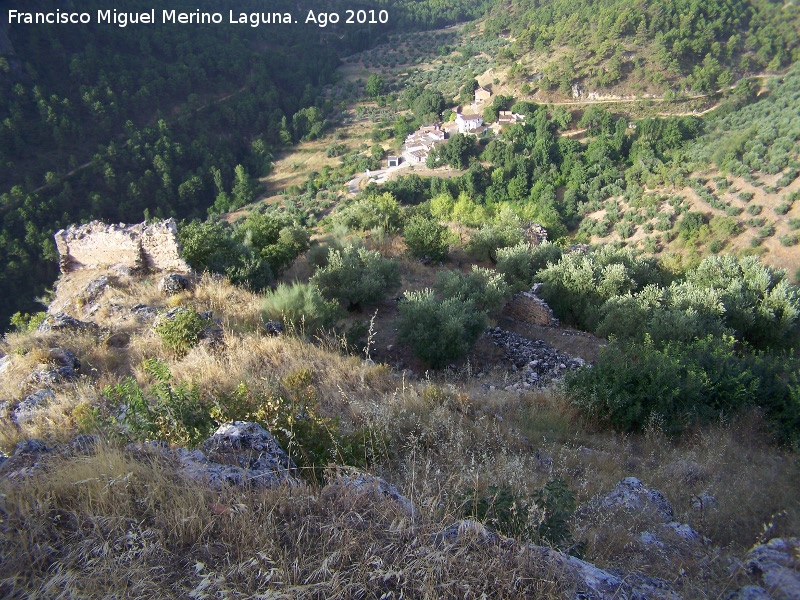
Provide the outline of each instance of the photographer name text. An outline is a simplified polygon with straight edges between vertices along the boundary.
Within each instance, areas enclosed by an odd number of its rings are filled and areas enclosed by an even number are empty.
[[[301,24],[323,27],[338,24],[350,25],[385,24],[390,20],[387,10],[346,10],[342,13],[332,12],[317,12],[309,10],[299,17],[289,12],[238,12],[231,9],[226,16],[218,12],[203,12],[198,9],[192,12],[184,12],[164,9],[160,10],[153,9],[142,12],[126,12],[115,9],[98,10],[94,13],[56,10],[51,12],[27,12],[15,10],[8,10],[8,21],[10,25],[34,25],[41,24],[86,25],[94,23],[101,25],[114,25],[122,28],[132,25],[168,24],[173,25],[244,25],[255,27],[270,25]]]

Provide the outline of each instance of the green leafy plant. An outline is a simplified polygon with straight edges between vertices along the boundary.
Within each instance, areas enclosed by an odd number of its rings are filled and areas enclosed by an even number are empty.
[[[443,367],[452,361],[464,357],[486,327],[486,314],[478,311],[472,301],[455,298],[438,300],[431,289],[415,292],[407,292],[399,307],[400,316],[398,322],[399,339],[403,343],[407,344],[420,359],[435,368]]]
[[[270,320],[279,320],[294,327],[296,331],[312,332],[332,327],[340,317],[340,308],[338,303],[334,301],[327,301],[316,286],[311,284],[294,283],[290,284],[279,284],[276,289],[266,294],[265,298],[262,304],[262,312],[265,319]]]
[[[118,384],[103,389],[103,395],[119,409],[118,416],[111,417],[109,421],[120,428],[120,432],[124,435],[139,440],[163,440],[182,446],[194,447],[211,435],[216,425],[210,414],[208,405],[202,401],[198,387],[173,383],[170,371],[166,364],[156,359],[149,359],[143,362],[144,372],[156,381],[145,392],[132,377],[128,377]]]
[[[208,323],[197,312],[190,308],[178,308],[170,318],[164,314],[154,329],[168,349],[179,355],[184,355],[200,341],[201,333]]]
[[[350,309],[360,308],[361,304],[376,303],[387,294],[400,286],[400,276],[398,262],[383,258],[377,251],[349,246],[340,251],[331,248],[326,265],[318,269],[310,280],[311,284],[317,286],[323,296],[329,299],[334,299],[347,304]]]
[[[404,230],[404,238],[409,251],[414,257],[442,261],[446,259],[448,254],[450,237],[448,228],[442,225],[434,219],[418,215],[410,218],[406,223]]]

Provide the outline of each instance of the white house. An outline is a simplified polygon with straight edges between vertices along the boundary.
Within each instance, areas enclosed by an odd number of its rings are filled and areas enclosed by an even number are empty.
[[[483,118],[479,115],[470,115],[466,116],[459,112],[456,117],[455,122],[460,133],[468,133],[480,127],[483,123]]]

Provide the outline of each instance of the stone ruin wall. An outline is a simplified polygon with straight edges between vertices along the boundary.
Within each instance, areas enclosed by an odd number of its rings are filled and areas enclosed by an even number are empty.
[[[546,303],[546,302],[537,296],[537,292],[541,284],[537,284],[529,291],[525,291],[514,295],[505,306],[502,311],[501,315],[520,322],[534,325],[554,327],[559,325],[559,321],[555,318],[551,308]]]
[[[142,223],[133,225],[110,225],[97,221],[57,231],[54,236],[59,255],[60,267],[63,274],[89,268],[102,268],[114,265],[123,265],[133,269],[189,272],[190,268],[180,255],[177,233],[177,226],[173,218],[153,224]]]

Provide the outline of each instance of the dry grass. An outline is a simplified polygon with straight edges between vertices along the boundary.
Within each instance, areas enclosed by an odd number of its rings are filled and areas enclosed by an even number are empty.
[[[729,567],[760,539],[800,532],[800,459],[769,444],[757,417],[700,429],[674,440],[652,431],[645,435],[623,435],[601,430],[581,418],[558,389],[526,394],[487,390],[465,371],[415,382],[387,367],[342,354],[335,338],[310,343],[295,336],[269,337],[259,331],[259,297],[207,277],[176,302],[213,312],[225,329],[225,346],[217,351],[198,346],[181,358],[169,353],[147,323],[129,316],[132,305],[143,301],[160,309],[169,305],[147,277],[114,290],[114,302],[121,308],[100,319],[108,331],[127,331],[133,338],[125,348],[108,348],[103,335],[58,333],[8,335],[2,349],[13,356],[12,366],[2,379],[2,394],[21,399],[20,381],[45,358],[48,347],[63,347],[76,353],[84,365],[82,379],[59,387],[50,406],[20,428],[6,421],[0,428],[0,443],[7,451],[20,439],[38,437],[59,443],[92,425],[88,409],[98,403],[103,388],[133,374],[144,388],[151,383],[139,365],[148,357],[166,361],[176,381],[196,385],[207,398],[220,398],[243,382],[255,393],[274,391],[289,374],[309,370],[321,415],[338,419],[344,432],[368,426],[380,443],[370,469],[398,486],[419,509],[413,523],[392,504],[368,501],[344,492],[305,487],[259,492],[229,490],[220,494],[177,480],[170,465],[144,463],[116,448],[104,447],[95,457],[52,457],[38,476],[0,480],[0,589],[7,597],[94,596],[157,597],[183,596],[274,597],[416,597],[561,597],[571,584],[517,547],[468,539],[448,551],[433,543],[432,534],[471,512],[464,499],[490,496],[493,485],[526,500],[554,478],[564,480],[580,506],[609,491],[622,477],[634,476],[668,496],[679,522],[687,523],[711,540],[709,545],[688,545],[669,537],[670,551],[641,545],[640,534],[657,526],[646,519],[625,513],[598,513],[583,507],[568,523],[573,539],[585,543],[585,558],[601,566],[666,578],[684,597],[717,598],[746,581],[740,571]],[[404,278],[422,285],[436,270],[411,261],[404,266]],[[717,504],[695,509],[695,498],[704,493],[713,496]]]
[[[71,460],[55,459],[47,465],[49,477],[26,481],[23,485],[5,489],[0,545],[5,560],[0,565],[0,589],[8,599],[61,596],[146,598],[163,597],[379,598],[411,594],[418,598],[517,597],[559,598],[571,585],[533,554],[512,545],[486,542],[468,534],[454,546],[437,544],[434,536],[450,522],[421,517],[414,523],[393,503],[357,495],[345,489],[283,488],[260,493],[228,491],[219,495],[177,480],[160,464],[146,465],[119,451],[104,447],[96,456]]]

